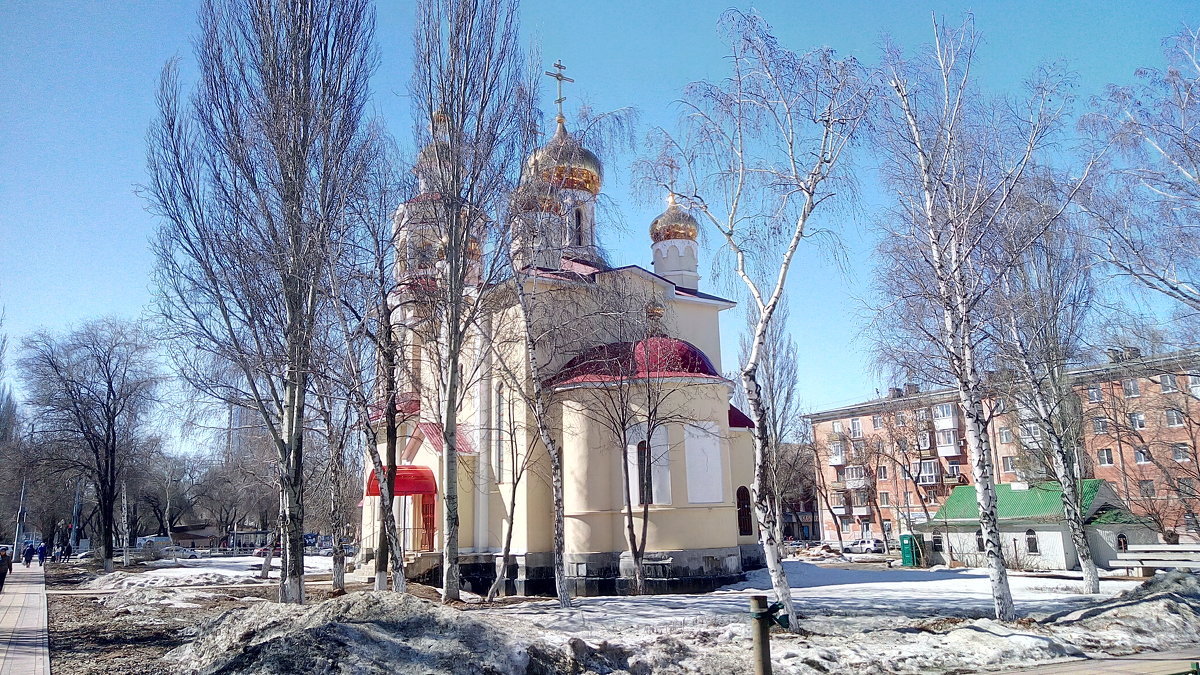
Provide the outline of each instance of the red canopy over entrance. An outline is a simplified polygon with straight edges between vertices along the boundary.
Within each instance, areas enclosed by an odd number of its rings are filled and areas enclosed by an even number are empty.
[[[402,465],[396,467],[393,496],[428,495],[436,494],[436,481],[431,469],[423,466]],[[374,470],[372,469],[367,479],[366,496],[380,496],[379,483]]]

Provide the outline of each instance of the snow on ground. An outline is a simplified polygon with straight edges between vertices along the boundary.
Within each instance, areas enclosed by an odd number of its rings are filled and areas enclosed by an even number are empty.
[[[262,602],[229,611],[196,629],[195,640],[165,657],[169,666],[189,672],[289,673],[299,669],[359,673],[541,673],[564,672],[643,673],[750,673],[751,640],[745,605],[731,602],[763,589],[761,574],[713,595],[583,598],[576,607],[561,611],[552,603],[534,602],[461,612],[399,593],[355,593],[314,605],[301,607]],[[1159,576],[1114,597],[1082,596],[1058,587],[1065,581],[1015,576],[1014,587],[1023,609],[1059,607],[1059,612],[1006,625],[984,618],[963,618],[978,605],[979,572],[861,571],[790,565],[797,597],[808,612],[797,633],[772,633],[773,670],[779,674],[936,673],[996,670],[1084,656],[1084,652],[1105,651],[1121,654],[1139,650],[1173,648],[1200,642],[1200,578],[1180,573]],[[921,617],[919,610],[894,606],[902,595],[924,607],[939,601],[942,609]],[[1135,585],[1131,582],[1108,582],[1105,593]],[[828,603],[829,613],[813,612],[816,597]],[[846,613],[838,614],[833,602],[839,593]]]
[[[236,556],[179,560],[178,565],[169,560],[152,561],[143,572],[116,571],[99,577],[83,585],[87,589],[95,590],[150,587],[181,586],[201,586],[256,583],[264,558],[252,556]],[[330,573],[333,559],[327,557],[305,556],[305,572],[311,574]],[[279,558],[274,558],[269,576],[273,579],[279,579]]]
[[[796,609],[806,615],[925,617],[986,617],[992,614],[992,601],[987,572],[977,569],[930,571],[917,569],[853,570],[819,566],[803,562],[785,561]],[[748,572],[746,580],[708,594],[635,596],[579,598],[571,609],[560,609],[554,601],[529,603],[501,610],[507,616],[521,615],[541,625],[553,624],[557,629],[584,630],[601,626],[614,629],[669,625],[698,620],[744,619],[750,594],[773,595],[767,569]],[[1097,598],[1077,592],[1079,584],[1069,580],[1040,577],[1010,576],[1010,582],[1018,614],[1047,613],[1078,607]],[[1102,581],[1101,594],[1111,595],[1137,586],[1137,581]]]

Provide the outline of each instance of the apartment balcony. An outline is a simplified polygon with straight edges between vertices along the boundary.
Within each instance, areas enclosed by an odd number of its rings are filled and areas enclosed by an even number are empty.
[[[842,466],[846,464],[846,458],[845,454],[831,454],[828,462],[830,466]]]
[[[857,516],[861,516],[866,517],[872,515],[872,507],[864,505],[865,506],[856,506],[852,507],[852,515]]]
[[[941,484],[941,477],[936,474],[921,474],[917,476],[917,481],[918,485],[929,486]]]
[[[946,475],[942,477],[943,484],[948,485],[956,486],[961,484],[965,484],[965,479],[960,475]]]
[[[848,507],[844,506],[832,505],[828,508],[832,514],[840,516],[847,515]]]
[[[868,478],[863,477],[861,478],[848,478],[845,482],[846,489],[851,490],[858,490],[870,488],[870,482]]]
[[[919,457],[922,459],[933,459],[937,457],[937,454],[932,446],[925,448],[919,449]]]
[[[830,489],[833,491],[843,491],[847,489],[847,485],[845,481],[834,481],[830,483]]]
[[[942,457],[959,457],[962,453],[962,449],[960,444],[956,444],[952,445],[937,445],[937,456]]]

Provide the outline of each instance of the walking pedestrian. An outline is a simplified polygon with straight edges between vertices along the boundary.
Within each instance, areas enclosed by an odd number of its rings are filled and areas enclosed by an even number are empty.
[[[63,550],[63,558],[62,558],[64,562],[69,561],[73,551],[71,544],[68,542],[65,546]]]
[[[34,545],[30,541],[27,545],[24,551],[24,565],[26,568],[30,567],[31,562],[35,552]]]
[[[46,557],[46,546],[44,542],[38,545],[37,552],[39,567],[43,567]]]
[[[12,557],[8,548],[4,547],[0,549],[0,592],[2,592],[5,580],[8,574],[12,569]]]

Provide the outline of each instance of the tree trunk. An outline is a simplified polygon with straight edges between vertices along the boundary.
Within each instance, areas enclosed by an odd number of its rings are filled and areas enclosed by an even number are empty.
[[[457,422],[456,417],[457,377],[452,375],[444,400],[443,423],[443,458],[444,474],[443,497],[443,584],[441,597],[443,602],[460,601],[459,537],[458,464],[456,434]],[[458,358],[453,356],[451,367],[456,373],[458,368]]]
[[[513,516],[516,511],[516,502],[518,494],[518,481],[514,479],[511,485],[508,525],[505,533],[501,555],[495,579],[488,591],[485,602],[493,602],[498,593],[504,588],[507,580],[507,571],[510,564],[510,553],[514,527]]]
[[[303,377],[293,370],[285,385],[286,402],[282,439],[279,449],[281,461],[279,474],[280,502],[281,571],[279,589],[279,602],[303,604],[305,600],[303,550],[304,544],[303,509],[303,411],[305,407]]]
[[[268,579],[274,556],[273,552],[277,539],[276,533],[271,533],[267,539],[262,566],[260,572],[260,579],[266,580]]]
[[[984,556],[989,575],[996,619],[1007,622],[1015,620],[1015,610],[1007,577],[997,517],[997,501],[991,459],[986,436],[982,406],[960,381],[959,394],[961,407],[965,411],[968,446],[975,480],[976,495],[980,518],[980,525],[985,545]]]
[[[773,492],[770,485],[771,465],[774,458],[770,457],[768,416],[763,404],[760,387],[756,379],[757,364],[752,358],[742,372],[742,382],[754,424],[755,473],[752,487],[756,513],[760,527],[760,537],[776,600],[783,604],[783,613],[789,617],[793,631],[798,625],[797,616],[791,594],[791,589],[782,561],[782,549],[780,545],[778,505],[774,503]],[[764,318],[760,317],[759,329],[755,333],[751,354],[759,353],[765,334]],[[769,314],[763,312],[765,319],[769,321]]]

